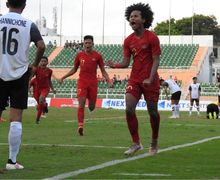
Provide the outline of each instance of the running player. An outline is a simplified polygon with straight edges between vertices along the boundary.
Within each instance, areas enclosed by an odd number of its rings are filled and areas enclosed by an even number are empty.
[[[35,69],[33,75],[37,76],[36,77],[36,90],[34,94],[34,98],[35,98],[38,104],[37,108],[37,112],[36,123],[39,124],[42,113],[47,111],[47,107],[46,98],[48,95],[51,89],[54,94],[56,93],[55,89],[53,87],[52,80],[51,82],[52,71],[51,69],[47,67],[48,63],[48,58],[44,56],[41,59],[39,66]]]
[[[195,101],[197,112],[198,117],[200,114],[199,100],[200,98],[201,88],[199,83],[197,83],[197,77],[194,77],[192,78],[193,82],[194,83],[190,84],[189,88],[190,104],[189,112],[189,116],[191,116],[193,107],[194,100]]]
[[[37,89],[37,82],[36,77],[32,79],[29,84],[29,90],[31,94],[31,87],[32,89],[32,95],[37,102],[38,104]],[[46,102],[46,106],[43,110],[41,117],[47,118],[46,117],[45,113],[48,113],[48,107]],[[38,109],[38,105],[37,103],[37,107]]]
[[[140,141],[138,129],[138,120],[136,114],[136,106],[142,95],[143,94],[146,101],[152,130],[151,143],[149,151],[150,154],[153,155],[157,153],[158,145],[158,136],[159,132],[160,116],[158,110],[159,88],[160,90],[159,77],[157,72],[159,65],[159,59],[161,52],[159,40],[156,34],[146,29],[151,26],[153,19],[153,13],[149,5],[149,4],[138,3],[130,6],[126,8],[125,15],[126,19],[129,23],[134,32],[125,39],[124,44],[124,57],[122,62],[115,64],[111,61],[108,62],[108,65],[113,68],[126,68],[129,66],[131,57],[133,58],[132,70],[127,84],[126,91],[126,117],[128,126],[132,139],[133,143],[129,149],[123,153],[130,156],[142,148]]]
[[[89,110],[92,111],[96,108],[95,107],[97,96],[98,81],[97,78],[97,68],[99,65],[102,75],[108,83],[112,86],[112,83],[107,72],[106,71],[104,67],[104,62],[102,57],[99,53],[92,49],[94,45],[93,36],[87,34],[84,38],[84,50],[78,53],[75,59],[73,68],[66,74],[60,79],[57,82],[62,83],[64,79],[76,73],[79,67],[80,67],[79,78],[77,84],[77,96],[79,104],[78,108],[78,112],[77,116],[78,120],[78,132],[80,136],[84,136],[84,112],[86,100],[87,98],[89,103],[88,106]]]
[[[172,112],[172,116],[170,116],[171,120],[173,118],[178,118],[180,117],[179,112],[179,102],[181,95],[181,90],[178,84],[171,78],[169,78],[169,79],[165,81],[162,79],[160,79],[160,83],[162,87],[163,85],[165,92],[167,100],[168,98],[169,100],[168,96],[169,92],[168,94],[168,88],[169,88],[171,95],[171,104]]]
[[[28,85],[31,68],[37,66],[43,54],[45,49],[45,45],[43,41],[39,31],[34,23],[27,19],[21,16],[21,12],[22,13],[26,5],[26,0],[7,0],[6,5],[9,9],[9,13],[6,14],[0,17],[0,116],[1,118],[2,111],[5,110],[9,99],[10,109],[10,126],[8,135],[9,153],[9,158],[5,168],[8,170],[21,169],[25,168],[21,164],[17,163],[17,156],[20,148],[22,133],[22,118],[23,110],[27,108],[28,90]],[[30,42],[34,42],[37,48],[35,60],[33,65],[29,65],[28,60],[28,53]]]

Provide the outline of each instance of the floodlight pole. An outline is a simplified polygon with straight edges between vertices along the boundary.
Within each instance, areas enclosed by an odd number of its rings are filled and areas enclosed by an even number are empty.
[[[168,29],[169,33],[168,31],[169,35],[169,45],[170,43],[171,29],[171,0],[169,0],[169,31]]]
[[[81,42],[83,39],[83,25],[84,21],[83,23],[84,11],[83,13],[84,9],[84,1],[82,0],[82,5],[81,9],[82,7],[81,18]]]
[[[102,36],[102,44],[104,44],[104,37],[105,23],[105,0],[103,0],[103,23]]]
[[[62,46],[62,22],[63,8],[63,0],[61,0],[61,14],[60,19],[61,17],[60,22],[60,46]]]
[[[194,39],[194,36],[193,38],[194,34],[194,0],[192,0],[192,26],[191,31],[192,29],[191,36],[192,40],[191,38],[192,41],[191,42],[193,45],[194,41],[193,43]]]
[[[124,19],[124,37],[123,42],[126,37],[126,19]],[[125,0],[124,4],[125,6],[124,10],[126,7],[126,0]]]

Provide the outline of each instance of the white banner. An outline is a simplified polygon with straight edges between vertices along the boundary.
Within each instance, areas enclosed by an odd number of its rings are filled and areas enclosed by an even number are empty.
[[[102,104],[102,108],[106,108],[121,109],[125,109],[126,105],[125,104],[125,100],[123,99],[103,99]],[[167,100],[159,100],[158,105],[158,110],[165,111],[170,111],[171,109],[171,101]],[[190,104],[189,100],[180,100],[179,104],[180,106],[180,111],[189,111]],[[136,109],[139,110],[145,110],[147,109],[146,105],[146,101],[144,100],[140,100],[137,105]],[[200,101],[200,111],[206,111],[207,105],[215,102],[209,101]],[[196,107],[194,103],[193,111],[196,111]]]
[[[33,107],[37,106],[37,101],[32,97],[28,97],[28,107]],[[50,105],[51,98],[46,98],[46,101],[48,104],[49,107]]]

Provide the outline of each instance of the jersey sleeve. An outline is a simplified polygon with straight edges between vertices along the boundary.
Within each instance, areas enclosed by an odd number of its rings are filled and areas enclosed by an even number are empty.
[[[76,56],[75,60],[74,61],[74,67],[77,68],[79,67],[80,63],[80,55],[79,52]]]
[[[188,89],[189,91],[193,91],[192,90],[191,84]]]
[[[42,38],[42,37],[37,27],[33,22],[31,25],[30,35],[31,39],[32,40],[30,41],[35,43],[35,46],[37,42],[43,39]]]
[[[131,54],[130,48],[129,47],[129,43],[128,39],[125,39],[124,42],[123,46],[124,52],[124,57],[130,58]]]
[[[97,54],[99,55],[99,56],[98,60],[99,58],[98,64],[101,70],[102,69],[104,68],[104,61],[101,54]]]
[[[150,39],[150,41],[152,52],[153,57],[155,55],[159,56],[161,53],[160,42],[158,36],[156,36],[153,32]]]
[[[51,70],[53,69],[48,69],[50,70],[49,79],[51,79],[53,71]]]

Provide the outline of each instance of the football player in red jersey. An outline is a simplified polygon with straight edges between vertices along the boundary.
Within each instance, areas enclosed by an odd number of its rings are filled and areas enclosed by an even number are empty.
[[[78,116],[78,131],[79,135],[83,136],[84,132],[84,111],[85,107],[86,99],[88,99],[88,107],[90,111],[94,111],[97,97],[98,82],[97,77],[97,68],[99,65],[102,75],[112,87],[112,83],[107,72],[106,71],[104,67],[104,62],[102,57],[99,53],[94,50],[93,49],[94,44],[93,40],[93,36],[89,35],[85,35],[83,44],[84,48],[85,49],[77,54],[75,59],[73,68],[66,74],[57,81],[60,83],[62,83],[64,79],[76,73],[78,68],[80,67],[79,78],[77,84],[77,96],[79,104],[77,118]]]
[[[47,108],[46,98],[48,95],[51,89],[54,94],[57,92],[54,89],[51,81],[52,71],[51,69],[47,67],[48,63],[48,58],[44,56],[45,57],[42,57],[38,67],[34,70],[34,74],[36,78],[36,90],[34,94],[34,98],[36,99],[38,105],[37,108],[37,112],[36,123],[39,124],[41,115],[42,115],[43,111],[45,111]]]
[[[39,101],[38,100],[39,96],[38,98],[37,87],[37,82],[36,77],[32,79],[29,83],[29,87],[30,95],[32,92],[32,95],[37,102],[38,103]],[[46,106],[43,110],[41,117],[45,117],[46,118],[45,112],[46,114],[48,111],[47,103],[46,102]],[[31,93],[31,89],[32,87],[32,91]],[[36,105],[38,106],[38,104]]]
[[[152,137],[149,152],[152,155],[156,154],[158,146],[157,144],[159,131],[160,117],[158,110],[159,89],[160,89],[159,77],[157,72],[159,64],[159,59],[161,52],[159,40],[157,35],[146,29],[151,26],[153,19],[153,13],[149,5],[149,4],[138,3],[130,6],[126,8],[125,15],[126,19],[129,23],[134,32],[127,37],[124,41],[124,57],[121,63],[114,64],[113,61],[108,61],[108,65],[112,68],[126,68],[129,66],[131,57],[133,58],[132,70],[131,71],[130,78],[128,81],[126,89],[126,117],[128,126],[132,139],[133,143],[129,149],[125,151],[125,155],[133,155],[137,151],[142,148],[140,141],[138,130],[138,122],[135,111],[136,110],[136,106],[141,97],[142,93],[146,101],[148,112],[150,117],[150,121],[152,130]]]

